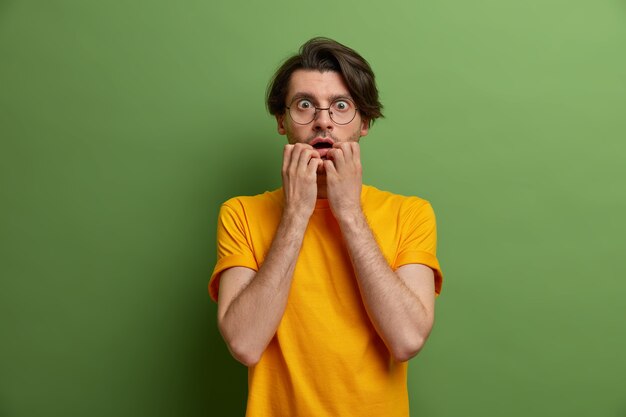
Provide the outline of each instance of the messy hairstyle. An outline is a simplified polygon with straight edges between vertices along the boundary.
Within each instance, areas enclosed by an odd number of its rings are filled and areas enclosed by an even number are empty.
[[[383,116],[382,111],[382,105],[379,100],[374,74],[368,62],[354,50],[331,39],[322,37],[312,38],[300,47],[299,53],[287,59],[276,72],[268,85],[266,96],[266,103],[269,113],[273,115],[283,115],[286,108],[286,97],[291,76],[297,69],[314,70],[322,72],[331,71],[336,72],[342,76],[355,103],[362,117],[366,119],[371,123],[376,119]]]

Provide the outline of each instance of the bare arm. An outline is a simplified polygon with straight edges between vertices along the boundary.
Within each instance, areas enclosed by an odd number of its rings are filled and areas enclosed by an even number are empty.
[[[283,185],[285,196],[285,207],[272,244],[258,272],[242,267],[234,267],[223,272],[220,278],[220,288],[218,302],[218,326],[229,349],[234,357],[248,367],[257,363],[274,335],[284,313],[291,285],[293,273],[309,219],[313,211],[317,195],[316,170],[321,161],[317,152],[309,145],[286,145],[283,160]]]
[[[434,320],[434,273],[429,267],[419,264],[403,265],[394,272],[389,266],[379,248],[363,214],[356,212],[350,219],[347,215],[339,222],[356,274],[361,294],[368,314],[377,331],[394,357],[400,361],[408,360],[417,354],[424,344],[431,330]]]
[[[328,196],[331,207],[338,222],[354,267],[362,298],[371,321],[393,356],[400,361],[406,361],[417,354],[425,342],[431,330],[434,320],[434,273],[429,267],[418,264],[404,265],[394,272],[387,263],[374,237],[360,206],[361,178],[361,169],[359,148],[358,143],[337,143],[328,154],[331,160],[324,162],[327,174]]]

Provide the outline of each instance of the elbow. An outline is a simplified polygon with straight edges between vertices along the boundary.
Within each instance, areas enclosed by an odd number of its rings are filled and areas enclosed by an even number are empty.
[[[395,341],[397,342],[390,347],[390,353],[396,361],[405,362],[416,356],[421,351],[429,336],[434,323],[434,315],[429,315],[424,321],[419,324],[404,329],[403,336]]]
[[[395,341],[397,342],[390,347],[390,352],[394,359],[400,362],[405,362],[416,356],[423,348],[430,334],[431,328],[432,330],[433,321],[431,320],[426,323],[426,326],[418,326],[413,328],[412,331],[405,331],[404,335],[405,336]]]
[[[426,338],[419,336],[421,337],[415,337],[413,340],[407,341],[403,344],[394,346],[391,350],[391,354],[396,361],[401,362],[405,362],[411,359],[417,355],[421,350],[425,343]]]
[[[233,345],[228,345],[230,351],[232,356],[239,362],[247,367],[253,367],[260,361],[261,355],[248,349],[241,349]]]
[[[219,329],[230,353],[236,360],[247,367],[255,366],[259,361],[263,352],[259,352],[252,347],[250,341],[242,340],[238,335],[231,332],[221,323],[219,323]]]

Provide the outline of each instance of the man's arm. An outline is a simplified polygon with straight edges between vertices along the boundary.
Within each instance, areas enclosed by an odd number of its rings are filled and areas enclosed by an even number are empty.
[[[394,272],[387,263],[377,243],[362,211],[360,201],[362,174],[358,142],[335,144],[333,149],[327,153],[330,159],[324,162],[327,175],[328,197],[334,215],[338,222],[353,264],[364,305],[372,323],[395,359],[401,361],[406,361],[417,354],[427,339],[434,321],[434,273],[429,267],[418,264],[403,265]]]
[[[309,219],[313,211],[317,195],[316,174],[318,166],[322,163],[318,152],[308,145],[299,144],[285,146],[282,169],[285,206],[274,239],[263,263],[257,272],[243,267],[233,267],[221,273],[218,303],[218,327],[230,351],[235,358],[246,366],[252,366],[257,363],[274,335],[284,313],[291,285],[293,273]]]
[[[434,273],[429,267],[419,264],[403,265],[394,272],[390,267],[381,252],[379,247],[363,214],[355,213],[351,219],[347,215],[339,222],[352,262],[365,306],[372,323],[392,354],[399,361],[405,361],[415,356],[423,346],[431,330],[434,320],[435,295],[434,282]]]

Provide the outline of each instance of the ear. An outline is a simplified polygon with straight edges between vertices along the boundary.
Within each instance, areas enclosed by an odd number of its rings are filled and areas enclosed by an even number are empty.
[[[284,135],[286,134],[286,130],[284,126],[284,123],[285,113],[282,114],[274,116],[276,117],[277,125],[277,130],[280,135]]]
[[[362,137],[367,135],[369,130],[370,120],[365,118],[364,117],[361,121],[361,129],[360,136]]]

